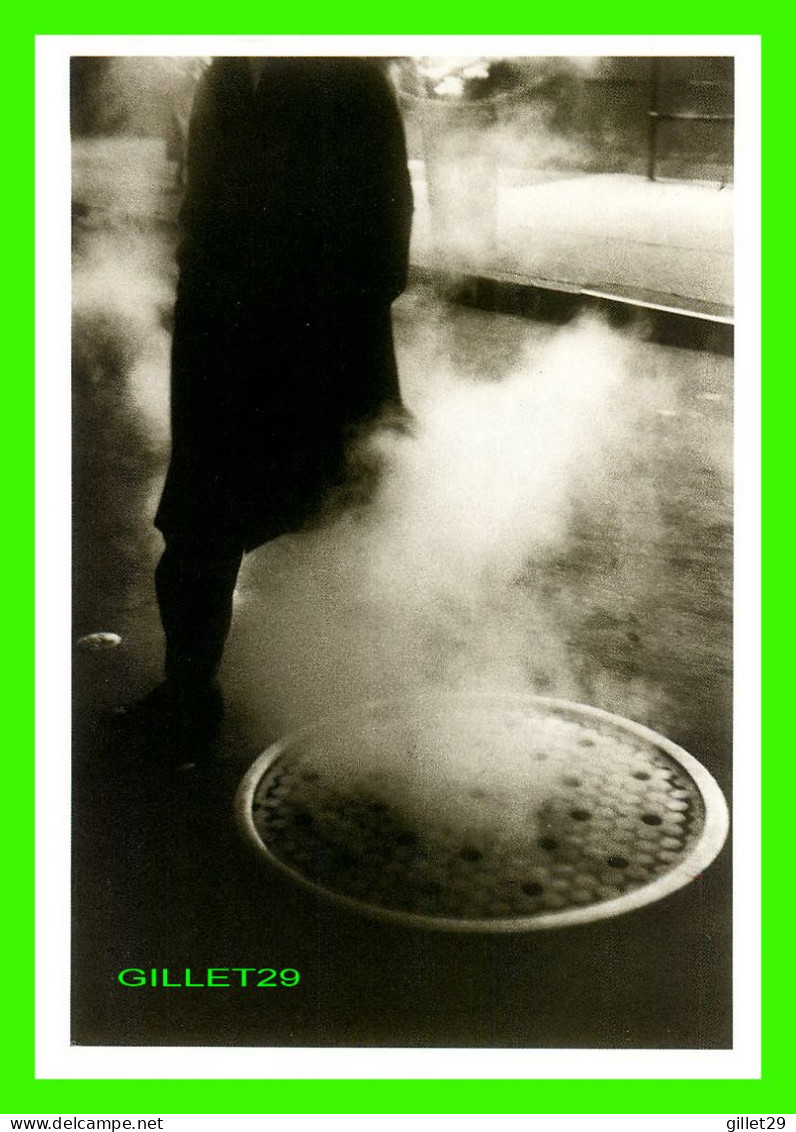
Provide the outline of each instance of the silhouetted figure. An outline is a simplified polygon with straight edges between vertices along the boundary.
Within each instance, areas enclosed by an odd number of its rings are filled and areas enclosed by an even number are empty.
[[[211,691],[231,621],[233,591],[243,552],[306,524],[344,473],[346,444],[352,432],[388,408],[401,409],[389,306],[405,287],[412,206],[404,132],[392,89],[376,65],[353,58],[221,59],[215,59],[200,81],[191,118],[172,358],[172,457],[156,521],[167,543],[155,577],[166,642],[166,692],[189,720],[220,712],[220,697]]]

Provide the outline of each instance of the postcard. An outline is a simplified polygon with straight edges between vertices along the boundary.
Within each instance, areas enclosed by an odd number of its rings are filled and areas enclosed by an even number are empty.
[[[37,39],[39,518],[39,642],[37,1076],[44,1078],[743,1078],[759,1074],[759,759],[757,678],[759,43],[754,37],[43,37]]]

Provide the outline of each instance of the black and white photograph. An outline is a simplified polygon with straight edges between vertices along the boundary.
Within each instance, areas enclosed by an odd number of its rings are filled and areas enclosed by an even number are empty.
[[[737,60],[731,50],[678,51],[650,39],[633,53],[536,52],[498,53],[499,43],[470,36],[473,54],[348,54],[331,38],[325,51],[281,52],[262,36],[213,54],[69,53],[69,146],[71,157],[71,1045],[79,1047],[207,1047],[258,1050],[266,1076],[270,1051],[350,1051],[346,1076],[357,1076],[358,1050],[426,1050],[509,1051],[715,1051],[733,1049],[733,922],[729,811],[733,768],[734,188]]]

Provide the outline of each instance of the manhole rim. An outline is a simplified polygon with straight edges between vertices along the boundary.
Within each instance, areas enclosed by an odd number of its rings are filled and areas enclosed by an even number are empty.
[[[591,923],[621,915],[659,901],[693,881],[718,857],[729,832],[729,811],[725,796],[713,776],[697,759],[668,738],[646,726],[606,710],[570,700],[519,693],[481,691],[434,693],[373,699],[327,715],[274,741],[255,759],[241,781],[235,796],[235,818],[239,830],[259,859],[306,890],[334,904],[370,918],[413,927],[449,932],[500,934],[554,929]],[[697,786],[705,812],[704,828],[685,859],[669,872],[631,892],[587,906],[544,912],[536,915],[486,919],[468,919],[428,915],[383,907],[340,893],[310,879],[271,852],[261,838],[255,826],[253,805],[256,789],[269,767],[288,749],[306,735],[343,723],[351,723],[393,706],[430,702],[436,705],[457,704],[462,708],[479,701],[496,705],[527,705],[579,714],[634,734],[660,749],[681,765]]]

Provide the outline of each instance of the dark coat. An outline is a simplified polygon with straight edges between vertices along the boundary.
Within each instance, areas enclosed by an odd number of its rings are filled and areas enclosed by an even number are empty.
[[[343,473],[345,444],[352,431],[388,407],[401,408],[391,329],[390,305],[405,286],[412,204],[403,127],[392,90],[376,66],[357,59],[270,59],[255,95],[246,59],[216,59],[200,82],[191,119],[186,197],[181,213],[180,267],[172,355],[172,460],[155,524],[167,535],[229,533],[250,547],[303,524]]]

